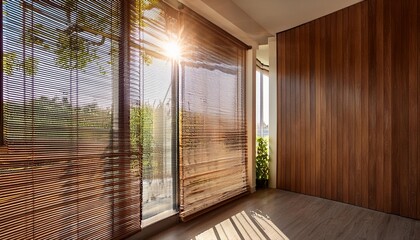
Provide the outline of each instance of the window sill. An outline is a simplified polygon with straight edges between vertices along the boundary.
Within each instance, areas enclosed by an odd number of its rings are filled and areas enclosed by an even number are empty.
[[[142,220],[142,228],[145,228],[158,222],[176,215],[178,215],[178,212],[174,210],[167,210],[155,216],[149,218],[145,220]]]

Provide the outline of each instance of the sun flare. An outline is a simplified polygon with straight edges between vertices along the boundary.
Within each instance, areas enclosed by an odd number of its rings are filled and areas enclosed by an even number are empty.
[[[181,55],[181,51],[180,47],[177,42],[173,41],[169,41],[171,42],[167,42],[164,47],[165,53],[166,56],[172,59],[179,59]]]

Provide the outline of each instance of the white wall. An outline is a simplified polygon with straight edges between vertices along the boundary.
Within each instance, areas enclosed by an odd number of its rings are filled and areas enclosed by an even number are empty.
[[[269,169],[270,167],[269,186],[271,188],[276,188],[277,174],[277,102],[277,55],[276,37],[271,37],[268,39],[269,51],[269,114],[269,143],[270,148],[269,150],[270,162]]]
[[[247,143],[248,147],[248,161],[247,165],[248,171],[248,184],[251,188],[251,192],[254,192],[256,188],[256,173],[255,168],[256,164],[255,159],[256,149],[255,151],[256,133],[256,113],[255,109],[256,105],[255,93],[256,81],[256,49],[255,47],[247,51],[246,62],[246,109],[247,131],[248,139]]]

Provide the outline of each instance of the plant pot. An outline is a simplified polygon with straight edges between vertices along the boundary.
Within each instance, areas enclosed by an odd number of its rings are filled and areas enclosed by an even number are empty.
[[[268,180],[266,179],[257,179],[256,182],[256,187],[257,189],[261,189],[268,188]]]

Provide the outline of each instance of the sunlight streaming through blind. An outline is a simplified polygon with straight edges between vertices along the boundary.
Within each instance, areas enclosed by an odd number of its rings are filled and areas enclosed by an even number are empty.
[[[181,69],[180,152],[181,210],[180,215],[184,219],[202,210],[247,191],[246,166],[247,146],[245,116],[245,82],[244,71],[246,46],[241,42],[185,7],[182,16],[183,26],[186,26],[181,37],[184,51]]]
[[[6,146],[0,154],[0,239],[23,239],[27,238],[50,239],[109,239],[123,236],[139,230],[141,226],[141,160],[146,151],[141,147],[146,143],[141,137],[141,108],[145,103],[145,96],[154,96],[143,86],[153,79],[145,78],[145,59],[154,57],[152,49],[145,50],[144,26],[162,26],[161,19],[148,18],[151,23],[145,23],[144,14],[157,8],[156,1],[133,0],[129,1],[64,1],[27,0],[23,1],[3,1],[3,66],[5,134]]]

